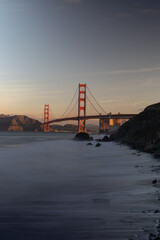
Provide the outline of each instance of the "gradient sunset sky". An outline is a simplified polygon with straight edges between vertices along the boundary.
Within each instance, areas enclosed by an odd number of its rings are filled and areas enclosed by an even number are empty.
[[[42,116],[44,104],[50,104],[52,110],[57,116],[64,112],[68,105],[79,83],[86,83],[98,101],[107,112],[137,113],[143,110],[146,106],[160,101],[160,0],[0,0],[0,113],[7,114],[23,114],[37,118]]]

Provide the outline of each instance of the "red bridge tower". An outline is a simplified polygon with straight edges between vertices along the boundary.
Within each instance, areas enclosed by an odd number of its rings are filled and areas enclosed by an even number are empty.
[[[78,106],[78,117],[85,117],[83,118],[78,120],[78,132],[86,132],[86,118],[85,120],[86,114],[86,84],[79,84],[79,91]]]
[[[46,122],[49,122],[49,105],[44,105],[44,132],[49,132],[49,124]]]

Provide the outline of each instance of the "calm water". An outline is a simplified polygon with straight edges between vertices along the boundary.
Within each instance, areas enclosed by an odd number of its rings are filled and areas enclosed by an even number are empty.
[[[157,188],[152,186],[152,180],[158,177],[157,173],[153,169],[159,164],[149,155],[140,153],[125,146],[120,146],[114,143],[102,143],[100,148],[95,147],[96,141],[90,147],[84,142],[72,141],[73,134],[37,133],[17,133],[1,132],[0,135],[0,207],[0,239],[5,240],[78,240],[86,239],[99,240],[128,240],[129,238],[141,240],[146,239],[149,232],[153,231],[157,220],[160,216],[159,212],[155,215],[154,211],[159,208],[159,202],[156,194]]]
[[[22,145],[33,142],[38,142],[56,140],[65,139],[69,139],[73,138],[75,134],[65,133],[53,133],[35,132],[0,132],[0,148],[7,147],[15,147],[18,145]]]

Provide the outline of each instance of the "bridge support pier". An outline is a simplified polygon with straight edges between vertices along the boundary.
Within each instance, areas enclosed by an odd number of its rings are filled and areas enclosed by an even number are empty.
[[[121,119],[122,118],[119,118],[115,119],[115,124],[116,126],[120,126],[122,122]],[[120,113],[117,114],[120,115]]]
[[[108,117],[109,118],[104,118],[100,117],[99,122],[99,133],[108,133],[109,131],[110,130],[120,126],[122,122],[121,119],[122,118],[117,118],[115,119],[111,118],[112,116],[111,112]],[[117,114],[120,115],[120,113]]]
[[[118,126],[122,125],[121,124],[121,119],[116,119],[115,121],[115,125]]]
[[[79,90],[78,105],[78,118],[79,116],[78,123],[78,132],[86,132],[86,118],[85,120],[86,114],[86,84],[79,84]],[[84,117],[85,118],[80,118],[80,117]]]
[[[99,121],[99,133],[104,133],[109,131],[109,126],[110,128],[109,122],[110,122],[108,118],[107,119],[105,118],[100,118]]]

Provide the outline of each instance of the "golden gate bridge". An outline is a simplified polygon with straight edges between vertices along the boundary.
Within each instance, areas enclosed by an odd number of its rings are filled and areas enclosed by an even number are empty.
[[[107,130],[112,126],[116,125],[120,125],[122,120],[127,120],[138,114],[130,114],[122,113],[124,114],[119,113],[117,114],[107,113],[98,102],[91,92],[86,84],[79,84],[76,90],[70,103],[64,113],[58,118],[56,118],[54,114],[51,120],[50,117],[50,111],[49,104],[45,104],[44,107],[44,123],[43,121],[44,128],[44,132],[49,132],[49,124],[66,121],[72,120],[73,121],[78,121],[78,132],[86,132],[86,121],[90,119],[99,119],[100,132],[102,130]],[[96,114],[91,114],[91,115],[87,113],[88,105],[90,105],[96,112]],[[73,111],[78,108],[78,115],[76,116],[72,116],[73,112]]]

